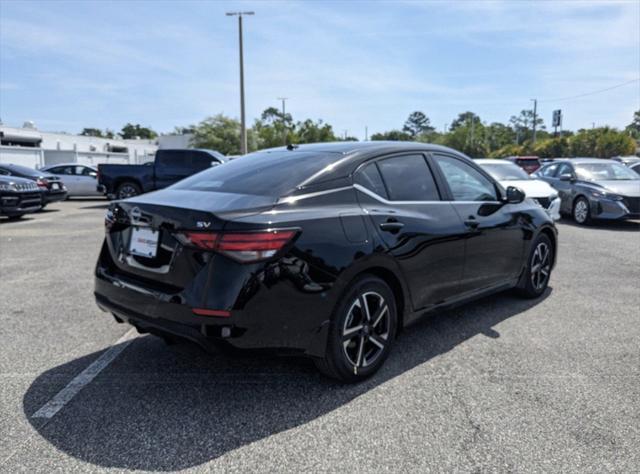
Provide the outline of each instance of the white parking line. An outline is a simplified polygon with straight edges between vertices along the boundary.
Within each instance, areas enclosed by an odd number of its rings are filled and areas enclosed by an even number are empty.
[[[137,335],[136,329],[132,328],[119,339],[97,359],[86,368],[72,380],[59,392],[43,406],[32,415],[32,418],[39,418],[50,419],[70,401],[123,351],[132,341]]]

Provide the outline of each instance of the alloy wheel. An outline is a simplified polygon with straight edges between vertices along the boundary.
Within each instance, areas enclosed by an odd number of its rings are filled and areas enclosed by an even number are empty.
[[[532,285],[536,291],[540,291],[544,288],[548,281],[551,267],[550,249],[546,242],[539,242],[532,256],[531,265],[531,271],[530,273]]]
[[[120,188],[118,195],[119,199],[125,199],[136,196],[138,194],[136,188],[130,185],[125,185]]]
[[[576,203],[574,211],[574,217],[577,222],[582,224],[587,220],[589,209],[588,211],[588,206],[585,201],[581,199]]]
[[[342,330],[342,341],[344,354],[351,366],[359,368],[363,368],[371,365],[383,354],[389,343],[390,321],[390,313],[388,304],[378,292],[368,291],[358,296],[350,306]]]

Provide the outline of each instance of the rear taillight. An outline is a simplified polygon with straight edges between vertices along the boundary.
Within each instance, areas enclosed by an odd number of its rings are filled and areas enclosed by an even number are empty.
[[[181,232],[174,235],[184,245],[206,250],[219,252],[242,263],[257,261],[272,257],[290,242],[297,233],[293,230],[270,230],[257,232],[237,233]]]
[[[42,188],[48,188],[48,181],[45,179],[37,179],[36,182],[37,186],[41,187]]]

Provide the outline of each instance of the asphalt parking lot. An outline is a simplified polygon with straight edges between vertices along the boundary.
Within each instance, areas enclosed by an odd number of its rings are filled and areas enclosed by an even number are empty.
[[[562,472],[639,472],[640,458],[640,222],[630,222],[581,228],[561,221],[559,260],[546,295],[538,301],[525,301],[505,293],[423,321],[401,335],[391,357],[378,375],[360,385],[342,386],[319,375],[309,361],[285,358],[210,356],[189,345],[167,346],[154,336],[134,336],[94,305],[92,271],[102,238],[105,201],[85,200],[53,204],[47,211],[16,222],[0,222],[0,472],[63,472],[113,470],[279,471]],[[123,350],[79,392],[48,419],[33,416],[115,343]]]

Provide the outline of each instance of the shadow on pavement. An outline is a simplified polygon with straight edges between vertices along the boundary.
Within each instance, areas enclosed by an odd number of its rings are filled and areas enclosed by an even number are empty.
[[[83,206],[78,209],[106,209],[109,207],[109,203],[105,203],[103,204],[99,204],[87,206]]]
[[[508,318],[520,314],[549,296],[552,290],[548,290],[539,300],[522,300],[508,293],[492,296],[458,309],[440,313],[425,319],[409,328],[399,336],[391,356],[378,374],[358,385],[343,385],[319,375],[310,360],[302,359],[205,355],[188,348],[169,349],[158,339],[151,336],[136,339],[114,363],[85,388],[48,423],[30,417],[61,388],[52,386],[50,381],[68,373],[68,380],[97,358],[98,352],[74,360],[43,373],[32,383],[23,398],[24,413],[41,436],[58,449],[74,457],[101,467],[162,471],[178,470],[200,465],[250,443],[310,422],[342,406],[382,384],[452,349],[476,335],[485,335],[493,339],[501,337],[494,327]]]
[[[595,220],[591,223],[587,225],[580,225],[576,223],[571,219],[567,218],[562,218],[559,223],[579,228],[594,229],[601,230],[631,232],[640,232],[640,221],[636,220],[615,221],[599,220]]]

